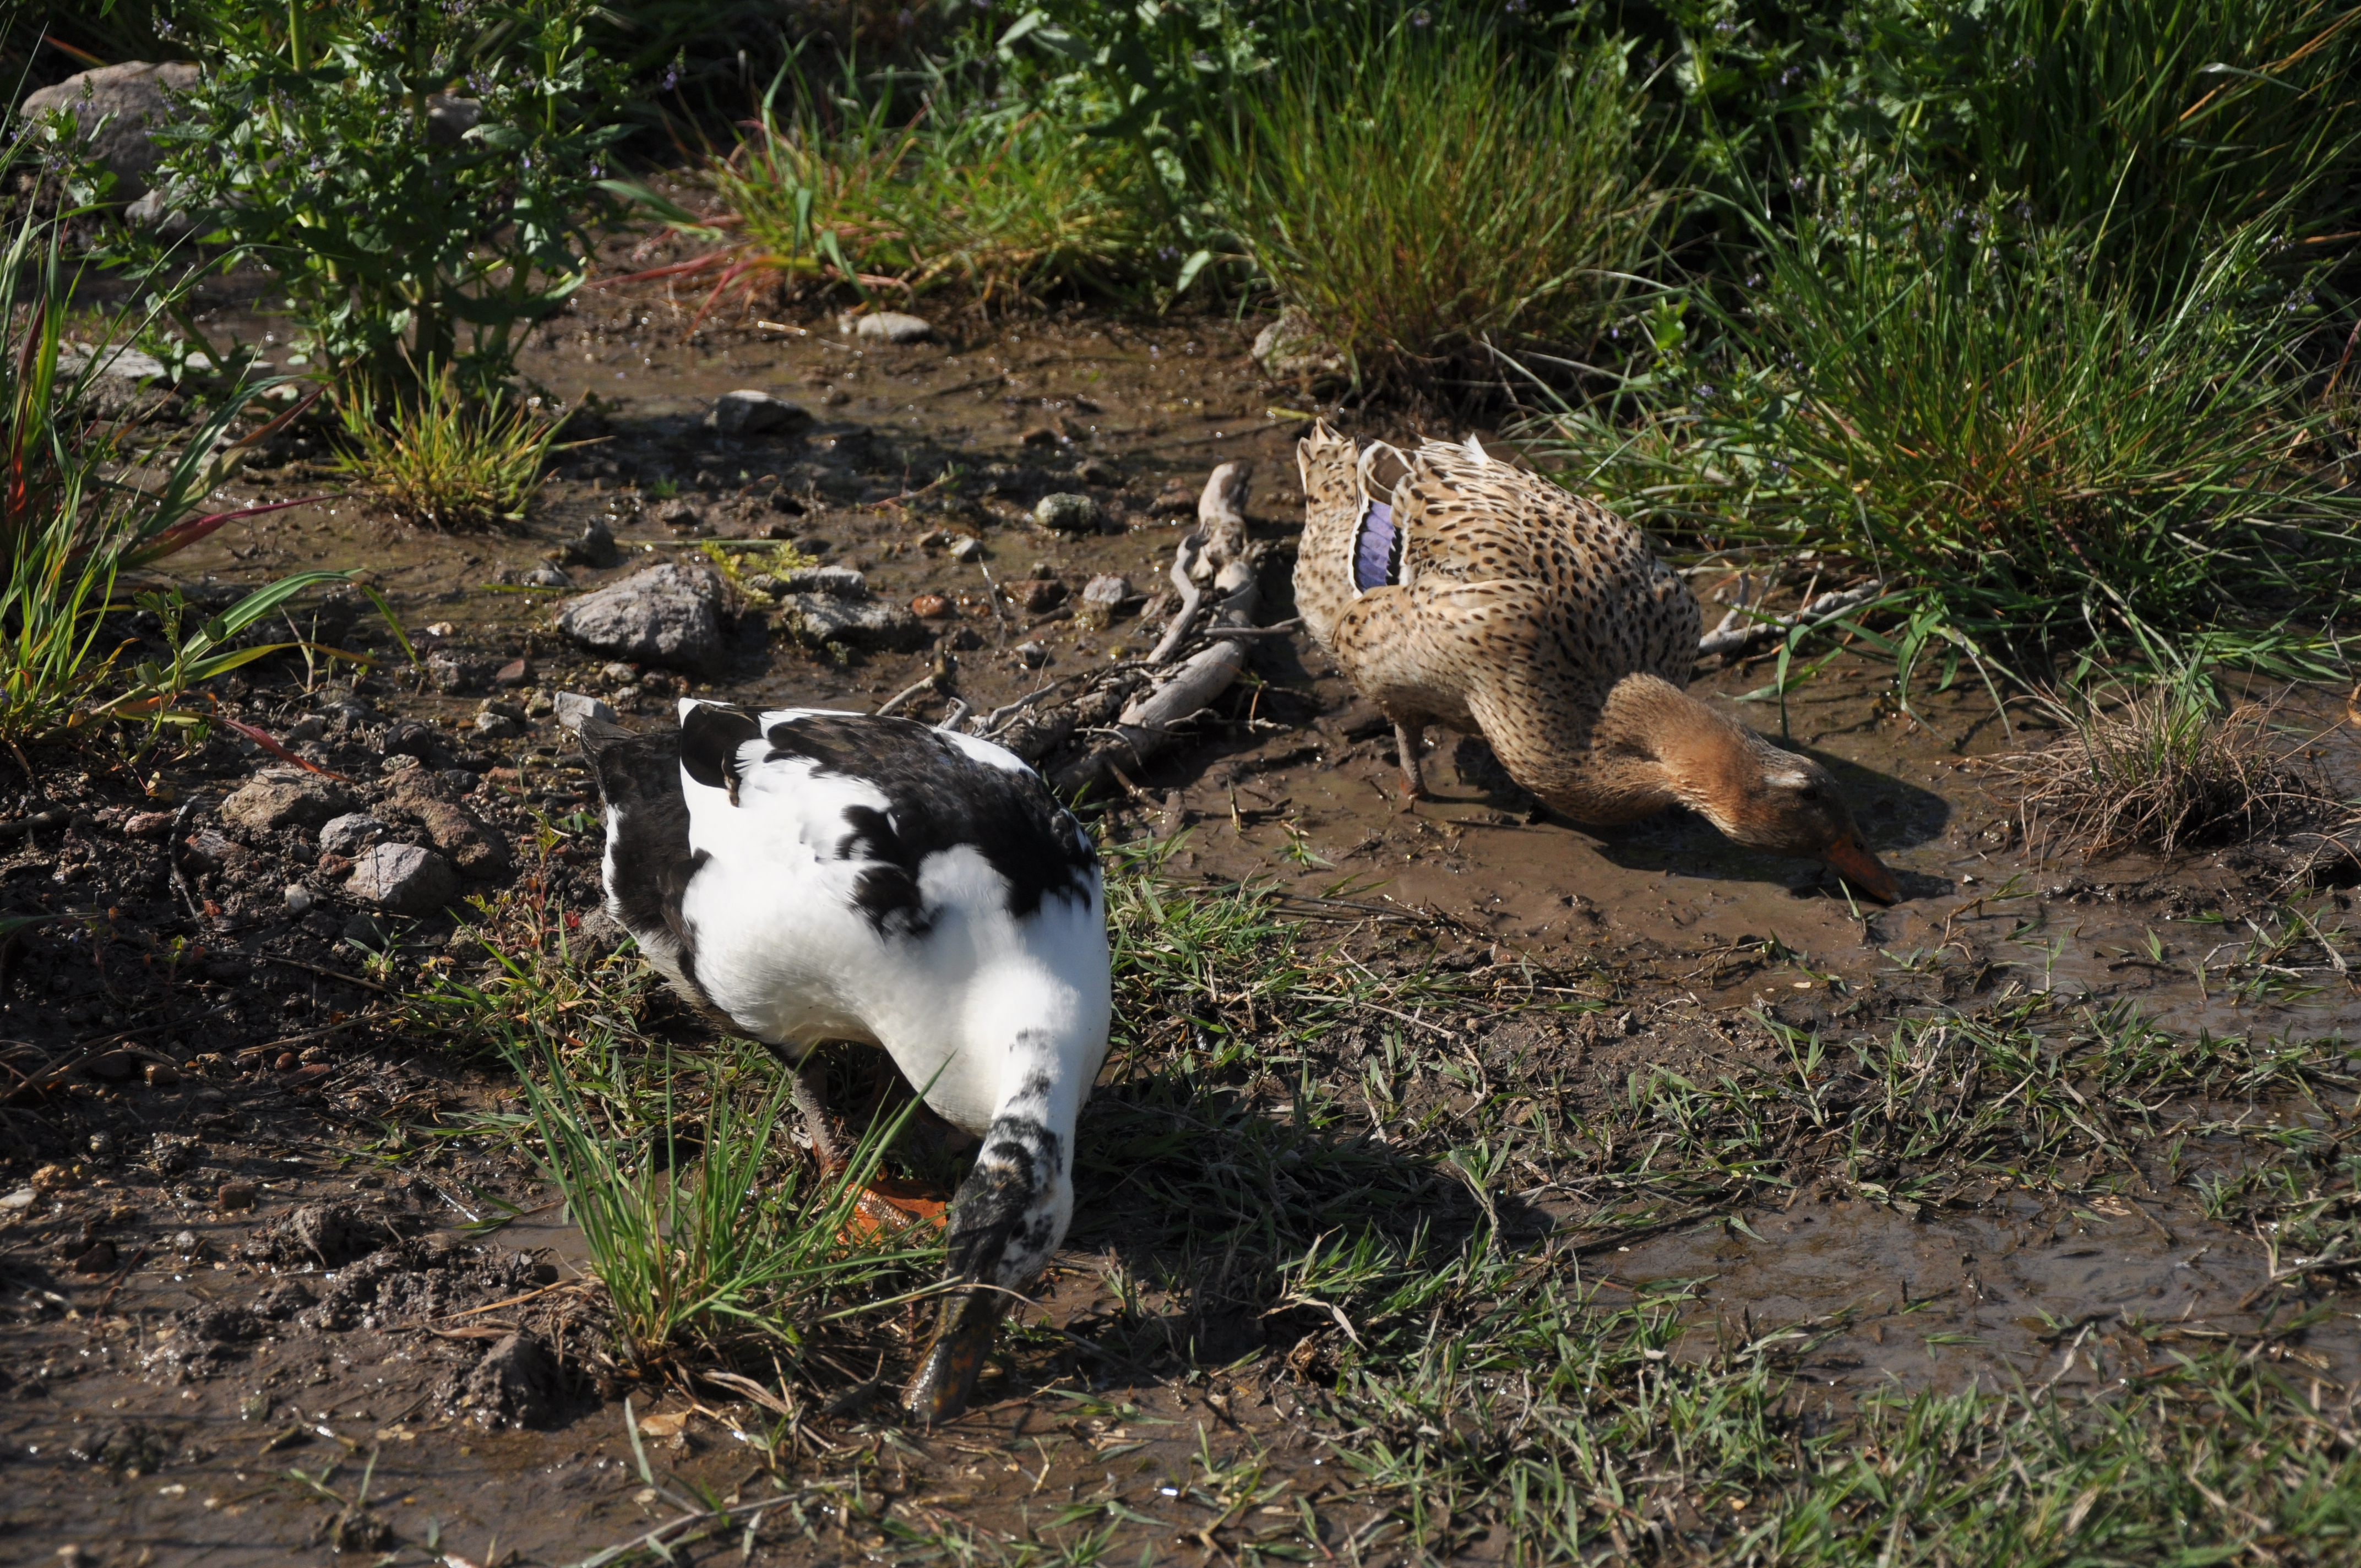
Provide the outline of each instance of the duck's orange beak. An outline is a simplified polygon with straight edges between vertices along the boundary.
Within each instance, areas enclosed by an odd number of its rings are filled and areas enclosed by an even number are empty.
[[[1822,860],[1842,878],[1877,902],[1890,905],[1899,901],[1899,886],[1892,872],[1878,861],[1854,831],[1836,840],[1823,853]]]

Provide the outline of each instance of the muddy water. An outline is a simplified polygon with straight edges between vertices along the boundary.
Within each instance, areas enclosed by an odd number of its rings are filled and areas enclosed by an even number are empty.
[[[1757,1012],[1842,1033],[1895,1005],[1970,1007],[2026,990],[2136,1006],[2177,1031],[2332,1033],[2361,1016],[2347,966],[2361,966],[2343,894],[2304,894],[2305,936],[2234,866],[2202,856],[2169,865],[2048,863],[2026,852],[1971,763],[2009,739],[1980,694],[1919,694],[1923,725],[1894,711],[1879,666],[1839,663],[1786,702],[1785,732],[1835,769],[1907,896],[1894,910],[1856,908],[1811,867],[1739,850],[1686,815],[1602,836],[1534,816],[1479,751],[1438,730],[1424,765],[1435,799],[1405,806],[1389,735],[1306,640],[1259,645],[1253,708],[1143,771],[1130,831],[1190,829],[1173,871],[1400,906],[1504,962],[1616,969],[1643,995],[1723,1015]],[[568,455],[521,534],[468,538],[414,533],[338,499],[230,528],[176,565],[237,583],[313,564],[367,568],[412,628],[446,620],[463,643],[549,658],[551,594],[508,583],[598,517],[630,552],[615,570],[568,569],[587,587],[709,539],[786,536],[865,571],[881,596],[966,596],[941,644],[956,647],[959,694],[980,710],[1147,645],[1133,620],[1093,631],[1050,614],[1003,622],[979,590],[1041,569],[1073,589],[1104,571],[1156,592],[1187,516],[1157,504],[1228,458],[1254,460],[1257,532],[1283,540],[1301,521],[1291,456],[1301,394],[1261,382],[1244,356],[1254,323],[950,324],[940,344],[860,345],[821,320],[683,334],[697,300],[646,292],[590,299],[528,355],[527,373],[564,400],[598,395],[609,433]],[[336,1520],[374,1454],[368,1498],[410,1544],[438,1538],[455,1562],[562,1561],[647,1530],[666,1509],[642,1491],[617,1404],[589,1401],[554,1433],[430,1431],[413,1420],[444,1375],[416,1337],[357,1330],[291,1376],[161,1377],[142,1360],[149,1325],[243,1277],[235,1266],[135,1274],[109,1301],[75,1289],[31,1332],[72,1377],[41,1376],[47,1405],[16,1404],[0,1471],[16,1538],[126,1561],[259,1563],[329,1554]],[[1993,1192],[1971,1210],[1904,1210],[1810,1190],[1788,1205],[1644,1240],[1585,1262],[1602,1294],[1693,1280],[1697,1321],[1741,1340],[1795,1322],[1824,1334],[1804,1374],[1837,1401],[1873,1387],[2106,1379],[2136,1354],[2105,1337],[2127,1317],[2173,1322],[2189,1343],[2251,1325],[2265,1250],[2165,1199],[2114,1198],[2076,1210],[2025,1192]],[[1118,1519],[1123,1551],[1213,1551],[1202,1530],[1233,1515],[1196,1460],[1263,1453],[1284,1492],[1232,1519],[1224,1550],[1332,1488],[1332,1465],[1281,1385],[1213,1377],[1197,1386],[1116,1384],[991,1404],[943,1434],[885,1433],[854,1417],[825,1428],[818,1472],[862,1476],[782,1495],[833,1543],[891,1555],[915,1528],[1071,1535],[1075,1519]],[[839,663],[785,647],[744,646],[717,693],[744,701],[868,707],[928,673],[934,650]],[[637,1412],[687,1419],[653,1454],[733,1501],[756,1502],[774,1486],[727,1415],[659,1390]],[[700,424],[716,394],[750,386],[798,401],[816,422],[793,438],[723,444]],[[137,1477],[74,1456],[80,1435],[113,1422],[161,1432],[166,1467]],[[1032,499],[1068,488],[1094,495],[1120,527],[1080,540],[1049,536],[1024,521]],[[1085,1335],[1102,1300],[1097,1263],[1071,1255],[1047,1315]],[[500,1236],[574,1276],[584,1262],[578,1236],[544,1214]],[[303,455],[240,486],[239,499],[275,499],[334,489]],[[1699,684],[1758,728],[1782,727],[1776,704],[1736,700],[1768,678],[1759,663]],[[2295,1353],[2339,1380],[2361,1375],[2361,1343],[2329,1330]],[[475,699],[423,696],[414,709],[464,723]],[[1284,558],[1266,573],[1266,620],[1287,614]],[[2323,739],[2331,769],[2361,779],[2341,730]],[[950,466],[971,477],[948,508],[928,488]],[[947,534],[983,539],[981,565],[950,560]],[[1334,1517],[1347,1533],[1376,1517],[1357,1503]],[[787,1551],[832,1561],[839,1545]]]

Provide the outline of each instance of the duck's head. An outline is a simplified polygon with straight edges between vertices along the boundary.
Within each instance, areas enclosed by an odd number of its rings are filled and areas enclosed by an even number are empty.
[[[1822,861],[1856,889],[1881,903],[1896,903],[1900,892],[1893,873],[1869,850],[1831,774],[1813,760],[1759,742],[1760,759],[1750,757],[1739,787],[1721,792],[1719,798],[1700,803],[1700,808],[1730,839],[1747,847]]]
[[[1632,676],[1618,684],[1604,707],[1595,742],[1600,755],[1623,757],[1636,792],[1650,785],[1706,816],[1725,837],[1746,847],[1822,861],[1857,889],[1883,904],[1898,901],[1897,881],[1869,850],[1833,777],[1816,761],[1776,746],[1752,730],[1655,677]]]

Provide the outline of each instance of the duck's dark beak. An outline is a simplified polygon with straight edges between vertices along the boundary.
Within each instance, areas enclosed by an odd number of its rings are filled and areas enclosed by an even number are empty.
[[[965,1409],[972,1387],[993,1343],[1005,1298],[994,1290],[959,1290],[945,1297],[933,1345],[905,1392],[904,1404],[920,1423],[929,1425],[954,1419]]]
[[[1848,883],[1879,903],[1889,905],[1898,902],[1900,894],[1896,880],[1865,846],[1856,831],[1850,831],[1831,844],[1821,856],[1825,862]]]

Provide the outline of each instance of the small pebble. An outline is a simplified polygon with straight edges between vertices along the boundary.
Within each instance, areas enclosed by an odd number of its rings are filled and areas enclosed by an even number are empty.
[[[292,1051],[281,1053],[274,1064],[277,1070],[283,1072],[293,1070],[299,1064],[299,1059]]]
[[[102,1239],[94,1242],[74,1260],[72,1266],[75,1272],[87,1276],[104,1274],[114,1269],[116,1265],[116,1251],[112,1243]]]
[[[1038,668],[1047,662],[1050,652],[1043,643],[1037,641],[1027,641],[1017,646],[1015,652],[1019,659],[1027,668]]]
[[[258,1201],[258,1189],[251,1181],[234,1180],[221,1184],[216,1192],[216,1208],[224,1212],[252,1209]]]
[[[950,601],[942,595],[922,594],[913,598],[910,605],[911,613],[923,620],[946,618],[952,612]]]
[[[26,1186],[0,1196],[0,1212],[20,1212],[31,1208],[37,1201],[38,1195],[31,1186]]]
[[[181,1080],[181,1075],[178,1069],[170,1064],[151,1061],[145,1069],[145,1078],[148,1087],[160,1089],[177,1086]]]
[[[309,912],[317,902],[316,895],[302,884],[291,883],[286,887],[284,894],[286,906],[291,914],[300,916]]]
[[[983,556],[984,550],[983,543],[978,539],[971,536],[961,538],[950,548],[950,554],[953,560],[964,563],[976,560]]]
[[[533,679],[532,667],[527,660],[519,658],[503,664],[493,675],[493,684],[503,688],[515,688],[530,685]]]

